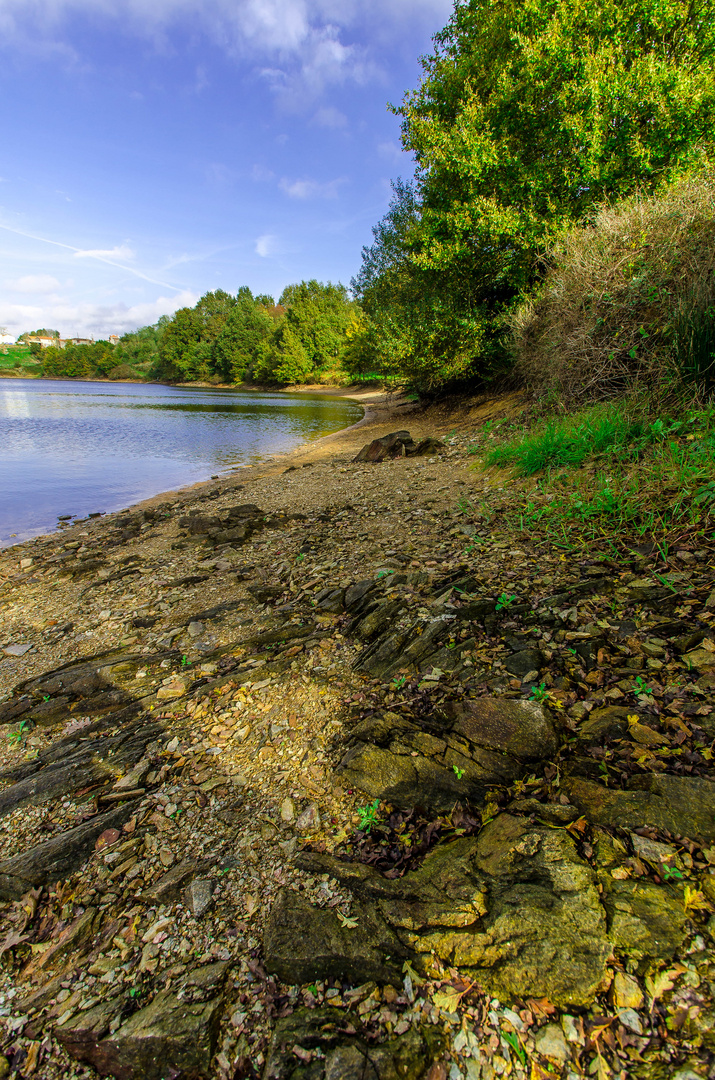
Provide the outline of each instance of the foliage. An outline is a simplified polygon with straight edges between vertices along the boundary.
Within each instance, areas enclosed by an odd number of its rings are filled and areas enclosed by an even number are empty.
[[[166,315],[160,318],[157,323],[125,334],[121,337],[115,352],[117,365],[124,364],[134,367],[157,364],[159,359],[159,347],[164,332],[171,319]]]
[[[284,318],[277,326],[263,361],[255,370],[256,379],[281,383],[305,382],[339,369],[347,346],[347,332],[354,322],[355,306],[350,301],[345,287],[339,284],[321,283],[315,279],[288,286],[281,295],[279,303],[285,310]]]
[[[68,345],[63,348],[51,346],[43,350],[41,358],[43,375],[47,377],[59,377],[89,379],[99,376],[106,377],[117,364],[114,347],[108,342],[100,340],[92,344]]]
[[[617,545],[623,536],[637,536],[656,542],[687,529],[712,531],[715,505],[715,407],[697,411],[687,409],[668,417],[649,419],[644,406],[596,405],[569,419],[540,425],[520,440],[507,442],[490,453],[484,464],[513,465],[519,475],[533,475],[538,468],[545,470],[518,509],[511,514],[512,524],[530,534],[543,530],[568,547],[608,539]]]
[[[540,291],[516,310],[511,321],[517,367],[529,387],[553,391],[570,401],[612,396],[639,382],[649,385],[677,375],[710,390],[714,385],[715,318],[715,172],[706,169],[699,175],[674,184],[660,194],[646,198],[638,196],[601,209],[592,225],[567,230],[550,251],[546,276]]]
[[[457,3],[446,29],[436,36],[434,53],[422,59],[423,78],[418,89],[407,94],[400,108],[403,144],[418,163],[415,185],[396,185],[394,202],[363,256],[363,267],[353,286],[379,331],[386,370],[397,370],[413,385],[427,388],[469,373],[489,376],[506,358],[501,342],[503,316],[536,278],[538,255],[563,226],[582,220],[604,199],[651,191],[697,164],[703,147],[711,147],[715,81],[712,76],[715,35],[713,0],[695,0],[687,6],[673,0],[468,0]]]
[[[210,365],[213,373],[219,375],[224,382],[239,382],[252,376],[265,360],[269,341],[279,315],[273,315],[268,312],[276,312],[272,297],[264,296],[253,298],[250,289],[244,287],[238,292],[236,305],[212,346]]]
[[[210,364],[213,344],[224,328],[229,316],[237,304],[238,298],[220,289],[203,295],[193,308],[186,307],[179,309],[165,327],[159,345],[159,358],[152,372],[153,376],[171,381],[196,381],[209,378],[211,374]]]

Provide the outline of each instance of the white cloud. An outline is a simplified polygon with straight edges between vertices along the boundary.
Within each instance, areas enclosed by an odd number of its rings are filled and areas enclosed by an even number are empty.
[[[55,292],[60,289],[60,282],[54,276],[43,274],[38,275],[26,275],[14,280],[6,280],[5,287],[10,290],[15,292],[33,294],[47,294]]]
[[[19,43],[32,44],[33,52],[54,49],[75,67],[79,62],[72,40],[63,41],[64,20],[69,15],[79,15],[116,24],[164,47],[169,34],[188,25],[193,33],[197,25],[228,54],[248,58],[268,76],[286,108],[304,107],[329,85],[351,81],[359,83],[379,76],[381,65],[375,54],[382,53],[382,67],[387,66],[396,49],[403,48],[413,55],[412,40],[444,23],[453,7],[452,0],[199,0],[75,0],[0,0],[0,41],[16,49]],[[204,87],[205,72],[197,71],[196,92]],[[350,42],[350,37],[370,43],[369,51]]]
[[[328,128],[343,128],[347,125],[348,121],[346,116],[336,108],[332,106],[328,106],[319,109],[314,116],[314,121],[317,125]]]
[[[255,253],[259,256],[263,258],[269,257],[275,253],[276,236],[269,234],[265,234],[257,238],[255,245]]]
[[[126,245],[120,245],[110,249],[79,249],[74,252],[74,256],[80,258],[95,258],[104,260],[109,259],[126,261],[131,260],[135,257],[135,253],[131,248]]]
[[[186,290],[173,297],[160,296],[154,300],[135,304],[130,306],[124,303],[104,304],[53,302],[46,304],[9,304],[0,302],[0,322],[15,336],[35,326],[49,326],[59,329],[62,336],[92,336],[96,338],[114,333],[120,334],[156,322],[161,315],[172,315],[179,307],[195,305],[199,294]]]
[[[340,178],[324,183],[309,179],[298,179],[291,181],[284,177],[279,183],[280,189],[291,198],[303,200],[314,198],[328,199],[337,197],[339,187],[347,182],[345,178]]]

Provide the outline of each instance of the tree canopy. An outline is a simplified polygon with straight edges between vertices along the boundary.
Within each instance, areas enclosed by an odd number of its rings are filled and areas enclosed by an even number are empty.
[[[390,212],[374,232],[374,243],[363,252],[363,267],[352,285],[374,320],[388,368],[395,363],[413,383],[427,387],[465,373],[488,374],[500,352],[500,316],[535,278],[538,256],[563,225],[589,217],[601,201],[655,188],[696,166],[713,142],[715,24],[712,0],[480,0],[457,3],[447,27],[435,37],[434,53],[422,59],[423,79],[395,111],[401,116],[403,148],[413,153],[417,167],[414,185],[396,185]]]

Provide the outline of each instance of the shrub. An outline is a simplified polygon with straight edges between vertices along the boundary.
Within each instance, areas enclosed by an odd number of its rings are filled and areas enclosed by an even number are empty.
[[[715,171],[708,170],[693,178],[678,182],[657,196],[631,198],[600,210],[591,226],[570,229],[558,240],[545,261],[545,278],[539,293],[520,305],[510,320],[517,368],[529,387],[555,391],[566,401],[609,398],[639,383],[652,387],[675,375],[698,379],[708,370],[712,379],[710,354],[715,340],[711,323],[715,301]]]

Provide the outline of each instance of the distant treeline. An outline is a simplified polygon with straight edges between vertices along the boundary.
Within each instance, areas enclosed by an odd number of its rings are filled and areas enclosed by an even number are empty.
[[[311,280],[288,286],[276,303],[273,297],[262,294],[254,296],[249,287],[241,287],[235,296],[221,289],[206,293],[194,307],[179,308],[173,317],[164,316],[154,325],[123,336],[115,347],[107,341],[42,350],[43,371],[46,376],[127,378],[133,376],[172,382],[209,381],[227,383],[247,382],[285,384],[336,380],[356,370],[354,342],[359,338],[363,317],[358,305],[350,299],[345,286]]]

